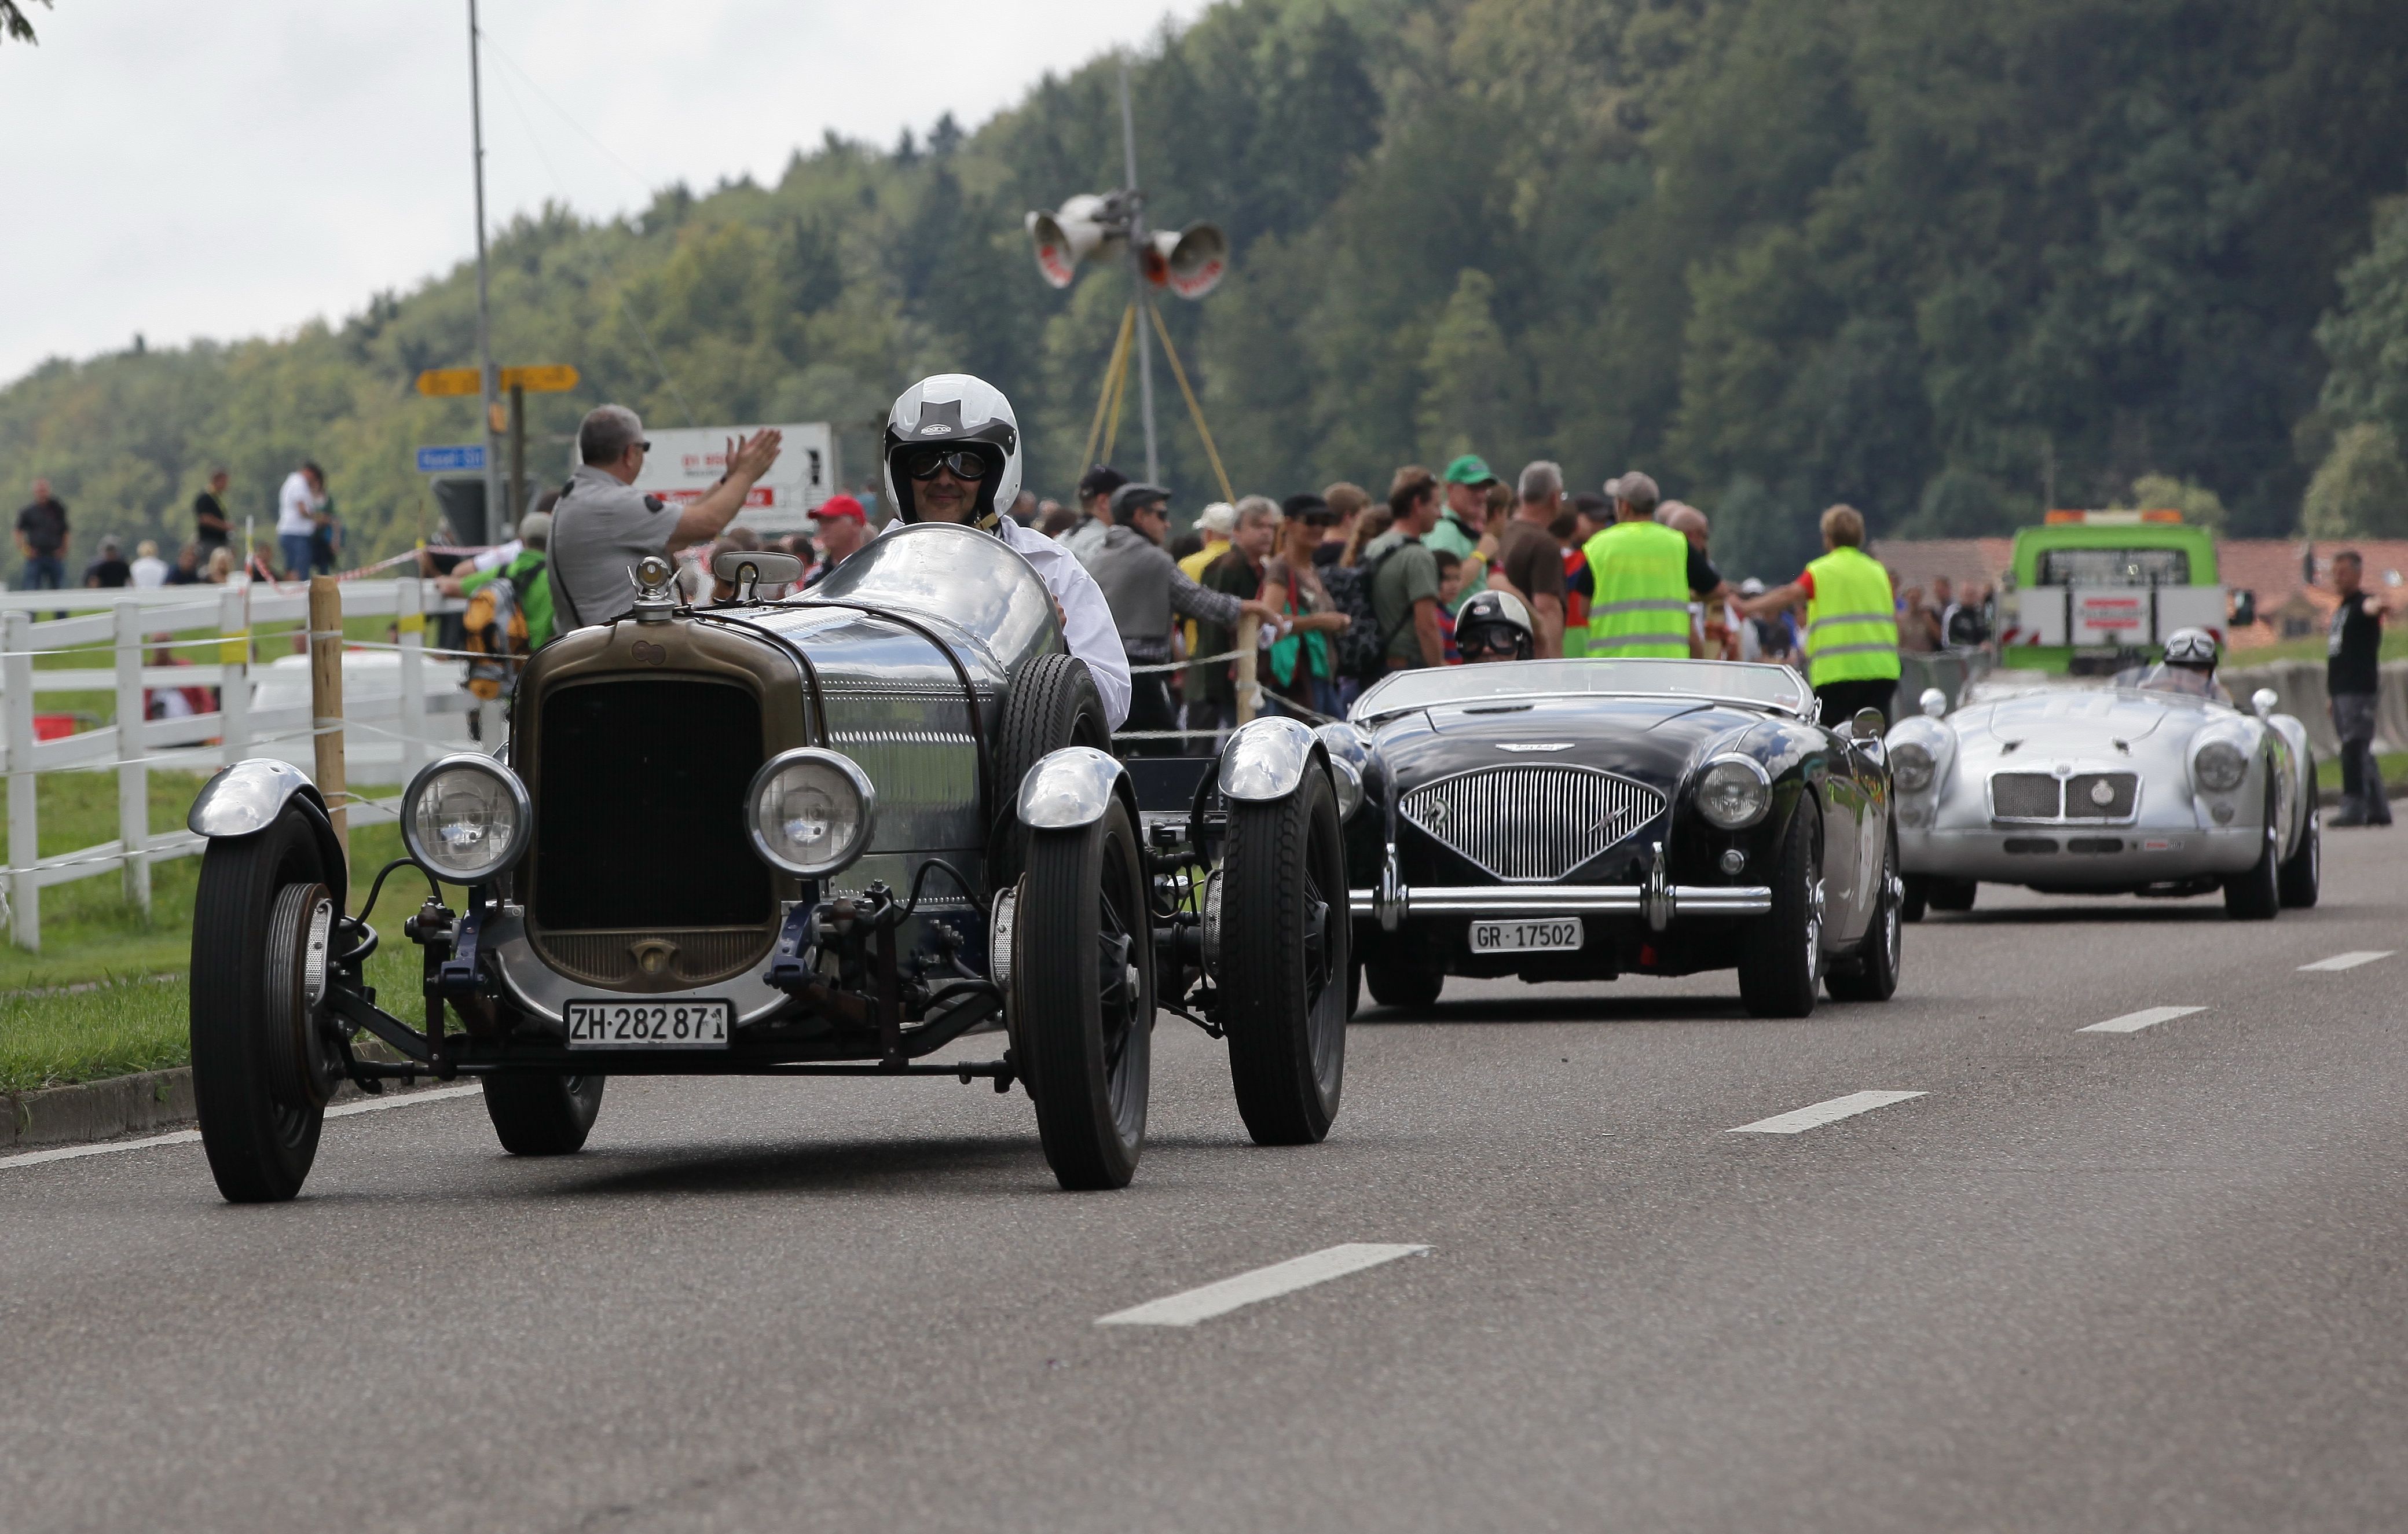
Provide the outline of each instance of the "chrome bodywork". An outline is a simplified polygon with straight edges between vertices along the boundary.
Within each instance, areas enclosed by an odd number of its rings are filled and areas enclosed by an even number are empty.
[[[1886,736],[1891,753],[1910,743],[1930,753],[1934,770],[1928,787],[1898,793],[1901,869],[1909,875],[2015,883],[2051,890],[2111,893],[2229,876],[2250,869],[2263,853],[2270,792],[2281,857],[2298,851],[2314,811],[2314,785],[2303,781],[2309,750],[2305,727],[2290,715],[2257,717],[2219,702],[2129,687],[2059,685],[1976,701],[1943,718],[1919,714],[1900,721]],[[2197,751],[2212,739],[2229,740],[2248,762],[2239,784],[2214,792],[2199,784],[2192,765]]]
[[[1104,818],[1126,772],[1117,758],[1090,747],[1075,746],[1054,751],[1036,764],[1018,787],[1016,806],[1022,824],[1038,830],[1066,830],[1090,825]]]
[[[275,759],[249,758],[220,770],[203,785],[188,813],[188,828],[194,834],[212,839],[251,835],[269,827],[295,794],[306,795],[323,811],[323,802],[310,778],[295,766]]]
[[[1317,740],[1313,729],[1285,715],[1256,719],[1237,728],[1222,753],[1218,783],[1225,797],[1247,802],[1272,802],[1287,797],[1301,781]]]

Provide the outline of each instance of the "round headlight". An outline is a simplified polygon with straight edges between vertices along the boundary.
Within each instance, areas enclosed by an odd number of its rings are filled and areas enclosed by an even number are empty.
[[[2200,787],[2212,792],[2228,792],[2240,786],[2246,775],[2247,759],[2241,748],[2229,741],[2218,739],[2211,741],[2200,747],[2194,757],[2194,773]]]
[[[1889,763],[1894,781],[1901,792],[1919,793],[1930,787],[1935,775],[1935,765],[1930,752],[1923,745],[1912,742],[1901,742],[1889,751]]]
[[[1770,803],[1770,781],[1764,768],[1751,759],[1737,756],[1720,758],[1708,764],[1698,779],[1696,799],[1699,811],[1710,824],[1724,830],[1737,830],[1755,824],[1764,816]]]
[[[874,818],[876,792],[868,778],[850,757],[820,748],[803,748],[784,753],[766,764],[754,777],[748,795],[750,834],[757,853],[771,866],[804,878],[823,878],[851,866],[868,846]]]
[[[445,757],[422,769],[404,793],[400,820],[405,844],[413,860],[441,880],[467,885],[486,882],[505,872],[523,854],[531,835],[532,808],[524,786],[508,768],[483,755],[463,754]]]

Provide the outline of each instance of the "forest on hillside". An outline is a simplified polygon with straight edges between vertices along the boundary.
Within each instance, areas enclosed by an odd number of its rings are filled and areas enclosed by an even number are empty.
[[[2120,505],[2141,486],[2247,536],[2408,534],[2408,5],[2371,0],[1230,0],[1133,61],[1141,176],[1157,223],[1217,220],[1235,248],[1231,277],[1203,303],[1163,302],[1234,480],[1274,495],[1477,450],[1506,473],[1530,457],[1555,457],[1577,487],[1636,466],[1713,514],[1725,562],[1771,574],[1808,550],[1819,509],[1846,499],[1889,537],[2006,531],[2050,505]],[[581,410],[611,398],[662,425],[755,420],[837,421],[855,480],[891,395],[923,372],[968,369],[1006,389],[1029,433],[1032,484],[1058,495],[1072,482],[1127,287],[1114,272],[1054,293],[1035,275],[1021,215],[1121,179],[1115,63],[1098,59],[988,122],[879,147],[835,138],[796,150],[777,183],[665,188],[639,215],[596,223],[556,207],[497,230],[493,253],[496,357],[577,365],[581,389],[534,402],[547,467]],[[50,475],[84,531],[184,534],[184,508],[212,461],[234,468],[238,513],[270,514],[275,482],[304,453],[324,462],[362,557],[408,546],[430,510],[408,450],[473,435],[475,404],[415,396],[417,371],[473,362],[474,270],[468,265],[288,336],[52,361],[0,390],[0,485]],[[1168,475],[1189,514],[1213,496],[1211,474],[1165,368],[1157,375]],[[1118,459],[1140,455],[1125,419]]]

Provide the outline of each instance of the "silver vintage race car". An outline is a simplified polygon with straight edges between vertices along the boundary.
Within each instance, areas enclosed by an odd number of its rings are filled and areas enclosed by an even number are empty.
[[[2021,884],[2047,894],[2186,896],[2222,891],[2232,918],[2271,920],[2281,907],[2312,907],[2318,896],[2320,853],[2313,756],[2300,721],[2273,711],[2276,695],[2261,690],[2246,712],[2160,667],[2105,685],[2057,684],[1999,692],[1945,715],[1946,700],[1936,688],[1921,695],[1923,712],[1895,724],[1885,738],[1897,796],[1906,917],[1971,908],[1979,882]]]

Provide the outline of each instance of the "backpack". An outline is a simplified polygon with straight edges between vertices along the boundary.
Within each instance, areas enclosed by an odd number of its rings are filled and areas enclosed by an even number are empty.
[[[1400,540],[1368,564],[1354,566],[1331,566],[1319,572],[1337,609],[1349,615],[1350,626],[1334,638],[1337,651],[1336,669],[1340,679],[1353,679],[1367,685],[1387,675],[1385,652],[1395,631],[1382,629],[1372,598],[1373,585],[1380,568],[1405,543]]]
[[[533,651],[524,612],[510,578],[498,575],[480,585],[471,596],[462,620],[466,633],[464,648],[479,656],[469,662],[467,686],[474,696],[492,700],[509,689]],[[540,577],[545,571],[541,564],[526,573],[529,579]]]

